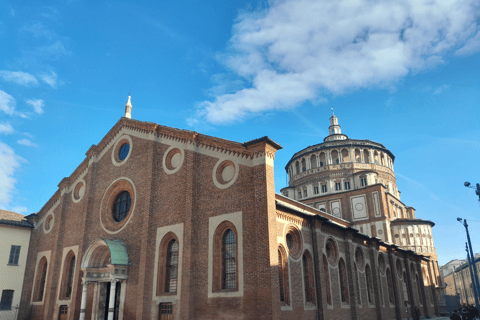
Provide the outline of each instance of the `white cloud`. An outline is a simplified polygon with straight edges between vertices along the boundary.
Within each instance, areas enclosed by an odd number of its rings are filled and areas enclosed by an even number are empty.
[[[54,33],[47,28],[40,22],[37,22],[32,24],[23,26],[20,30],[22,32],[28,32],[32,33],[35,37],[46,37],[47,39],[51,39],[54,35]]]
[[[19,71],[12,71],[0,70],[0,77],[1,77],[6,81],[13,82],[22,85],[27,86],[31,84],[35,84],[34,85],[38,84],[38,80],[32,75],[28,73]]]
[[[1,142],[0,143],[0,163],[2,164],[0,167],[0,206],[7,206],[11,200],[12,194],[15,189],[16,178],[14,178],[14,174],[17,169],[20,168],[20,163],[25,160],[15,154],[14,150],[9,146]]]
[[[6,113],[7,114],[12,115],[14,112],[16,103],[14,98],[5,92],[1,90],[0,91],[0,110]]]
[[[20,139],[22,140],[18,140],[17,143],[24,146],[31,147],[37,147],[37,145],[29,140],[27,139]]]
[[[22,206],[17,206],[10,208],[10,211],[16,212],[17,213],[24,214],[28,213],[28,209],[26,207]]]
[[[435,95],[439,94],[446,90],[450,88],[450,85],[446,84],[443,84],[443,85],[437,88],[433,93]]]
[[[243,87],[233,92],[217,94],[213,100],[200,103],[198,115],[213,123],[231,122],[249,115],[273,109],[290,109],[308,100],[314,100],[326,93],[339,94],[355,89],[376,86],[388,88],[408,74],[434,67],[444,63],[446,58],[459,47],[472,40],[477,30],[476,21],[480,13],[475,0],[435,0],[429,1],[407,0],[375,1],[362,0],[358,1],[345,0],[331,1],[305,0],[285,0],[276,2],[265,10],[241,14],[233,27],[233,35],[229,42],[229,48],[219,58],[231,72],[247,83]],[[216,83],[210,92],[215,92]]]
[[[0,122],[0,134],[10,134],[14,132],[14,130],[11,124],[7,122]]]
[[[455,54],[460,56],[464,56],[476,53],[476,52],[480,52],[480,31],[477,31],[477,33],[475,37],[469,39],[465,45],[461,48],[457,50]]]
[[[57,75],[55,72],[51,71],[50,74],[46,74],[40,75],[40,79],[55,89],[57,84]]]
[[[49,46],[43,46],[36,48],[36,53],[44,58],[51,59],[57,59],[62,56],[65,55],[72,53],[68,51],[60,40],[57,40],[56,42]]]
[[[35,112],[38,114],[43,114],[44,101],[41,99],[30,99],[25,101],[33,107]]]

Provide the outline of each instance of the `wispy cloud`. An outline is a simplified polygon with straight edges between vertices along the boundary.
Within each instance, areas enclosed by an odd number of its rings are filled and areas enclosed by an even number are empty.
[[[6,113],[7,114],[11,115],[14,113],[15,109],[16,102],[14,98],[12,96],[1,90],[0,91],[0,110]]]
[[[446,90],[450,88],[450,85],[446,84],[443,84],[443,85],[437,88],[433,93],[435,95],[439,94]]]
[[[35,85],[38,84],[38,80],[32,75],[28,73],[20,71],[12,71],[0,70],[0,77],[2,77],[4,81],[13,82],[22,85],[27,86],[31,84]]]
[[[35,23],[23,26],[20,30],[20,32],[27,32],[32,34],[36,37],[44,37],[51,40],[54,35],[55,34],[42,23],[40,22],[35,22]]]
[[[67,50],[62,42],[63,41],[57,40],[56,42],[51,45],[37,47],[35,51],[35,55],[42,57],[40,58],[49,59],[57,59],[65,55],[71,54],[71,52]]]
[[[477,37],[476,20],[480,14],[475,0],[453,1],[434,0],[426,2],[419,2],[415,0],[394,0],[386,2],[362,0],[353,2],[348,0],[330,1],[304,0],[285,0],[276,2],[264,10],[241,14],[233,27],[233,35],[225,52],[219,55],[219,59],[233,75],[245,82],[244,86],[231,93],[217,94],[214,99],[200,103],[197,117],[203,118],[212,123],[225,123],[235,121],[250,115],[278,109],[291,109],[308,100],[314,100],[326,93],[340,94],[350,90],[374,86],[388,88],[408,74],[434,67],[444,63],[446,58],[459,47]]]
[[[10,134],[14,132],[14,130],[11,124],[7,122],[0,122],[0,134]]]
[[[18,140],[17,143],[24,146],[31,147],[37,147],[37,145],[29,140],[27,139],[20,139],[22,140]]]
[[[50,74],[43,74],[39,76],[41,80],[49,85],[53,88],[55,89],[57,86],[57,75],[55,72],[51,71]]]
[[[21,166],[21,162],[26,161],[17,155],[11,147],[4,143],[0,142],[0,163],[2,164],[0,167],[0,206],[7,206],[11,202],[12,193],[15,189],[16,180],[14,176],[15,171]]]
[[[456,51],[456,55],[463,56],[465,56],[473,54],[477,52],[480,52],[480,31],[477,31],[477,33],[475,37],[469,39],[465,45],[465,46]]]
[[[34,108],[34,111],[38,114],[43,114],[44,101],[41,99],[28,99],[30,100],[26,100],[26,103],[30,105]]]

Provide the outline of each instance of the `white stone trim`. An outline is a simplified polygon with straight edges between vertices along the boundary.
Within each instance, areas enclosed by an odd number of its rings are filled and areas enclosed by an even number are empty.
[[[223,297],[242,297],[244,293],[243,288],[243,228],[242,211],[224,214],[209,218],[209,234],[208,265],[208,298]],[[230,221],[235,227],[237,232],[238,242],[238,265],[238,291],[226,292],[213,292],[213,239],[216,229],[224,221]]]
[[[46,294],[47,290],[46,289],[48,286],[48,281],[49,273],[51,266],[50,261],[51,263],[51,250],[46,251],[38,252],[35,267],[35,274],[33,282],[32,290],[31,295],[31,300],[30,300],[32,305],[43,305],[46,299]],[[47,262],[47,269],[44,294],[42,300],[43,301],[39,301],[35,302],[34,299],[34,294],[37,288],[36,287],[36,281],[38,276],[38,265],[40,261],[45,255]]]
[[[80,178],[72,185],[71,190],[72,201],[75,203],[76,203],[80,202],[83,198],[85,194],[86,190],[86,183],[84,179],[82,178]],[[80,183],[83,183],[83,187],[85,188],[85,191],[83,195],[82,195],[77,199],[75,199],[74,193],[75,195],[75,190],[76,186]]]
[[[178,148],[174,146],[170,146],[165,152],[163,156],[163,162],[162,160],[163,168],[166,174],[172,174],[178,171],[182,166],[184,162],[185,154],[184,150],[182,148]],[[177,167],[172,170],[169,169],[166,164],[166,158],[170,151],[174,149],[178,149],[180,151],[181,157],[181,162]]]
[[[54,226],[55,222],[55,217],[53,210],[48,213],[47,214],[43,220],[43,230],[45,234],[49,234],[52,230]],[[50,227],[47,231],[46,227],[46,223],[50,216],[52,217],[50,224]]]

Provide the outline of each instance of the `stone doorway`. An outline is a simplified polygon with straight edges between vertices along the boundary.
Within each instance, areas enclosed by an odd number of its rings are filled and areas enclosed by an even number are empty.
[[[84,275],[82,279],[83,288],[82,295],[80,315],[80,320],[123,320],[123,312],[129,263],[126,247],[121,241],[109,240],[99,240],[92,244],[86,252],[82,262],[81,269]]]

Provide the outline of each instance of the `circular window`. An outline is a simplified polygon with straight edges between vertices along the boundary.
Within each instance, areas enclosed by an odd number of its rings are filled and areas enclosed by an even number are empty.
[[[112,210],[112,214],[113,218],[116,222],[120,222],[124,220],[130,210],[131,202],[131,200],[130,195],[128,191],[122,191],[116,198],[113,204]]]
[[[355,259],[357,266],[358,269],[362,271],[364,267],[364,257],[363,252],[361,248],[357,247],[357,248],[355,251]]]
[[[338,252],[336,244],[334,240],[330,238],[330,239],[327,240],[325,248],[327,259],[329,263],[333,266],[334,266],[337,264],[338,256]]]
[[[136,195],[135,188],[132,181],[126,177],[122,177],[112,182],[105,192],[101,203],[100,216],[101,225],[106,232],[113,233],[118,233],[127,225],[135,211]]]
[[[383,257],[383,255],[379,255],[378,260],[379,270],[382,275],[385,275],[386,267],[385,261]]]
[[[130,149],[130,145],[128,143],[124,143],[120,148],[118,156],[120,160],[121,161],[125,160],[128,155]]]
[[[300,257],[302,250],[302,244],[303,242],[301,234],[299,229],[294,225],[289,225],[286,230],[286,236],[285,236],[287,247],[289,251],[290,256],[294,258],[296,258]]]

